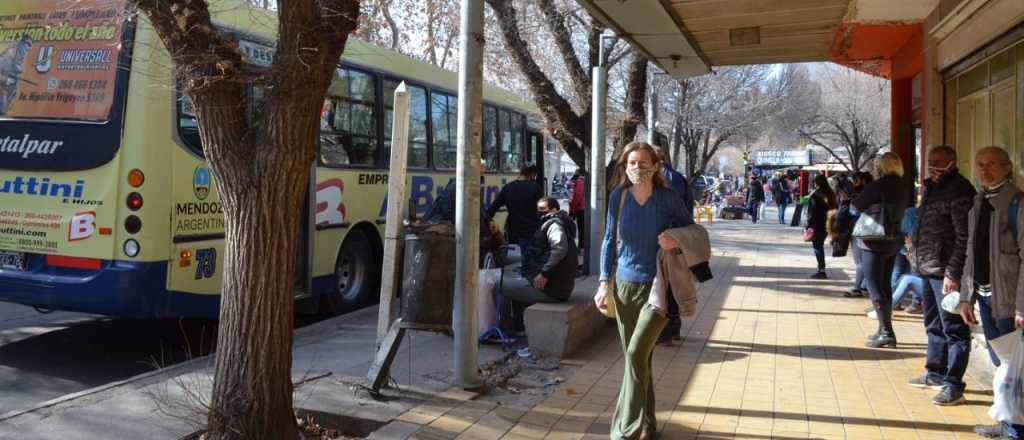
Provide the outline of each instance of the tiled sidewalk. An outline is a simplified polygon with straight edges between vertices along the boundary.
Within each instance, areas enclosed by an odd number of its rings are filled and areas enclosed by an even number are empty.
[[[841,292],[849,287],[852,270],[851,258],[829,259],[831,281],[808,280],[814,263],[809,244],[801,242],[798,229],[772,225],[751,226],[747,221],[718,221],[712,226],[715,280],[700,286],[700,310],[695,319],[684,321],[684,343],[674,348],[656,347],[654,358],[660,439],[942,439],[977,438],[972,432],[974,424],[991,423],[986,413],[992,397],[988,387],[968,376],[967,405],[940,408],[929,403],[935,391],[911,389],[905,382],[923,372],[925,336],[919,316],[896,313],[899,350],[876,350],[863,348],[864,336],[872,332],[876,323],[863,315],[868,300],[843,298]],[[469,394],[448,393],[408,412],[378,434],[377,438],[514,440],[529,439],[606,439],[622,372],[622,353],[616,335],[611,327],[600,340],[567,362],[580,367],[575,375],[534,408],[510,408],[473,400]]]

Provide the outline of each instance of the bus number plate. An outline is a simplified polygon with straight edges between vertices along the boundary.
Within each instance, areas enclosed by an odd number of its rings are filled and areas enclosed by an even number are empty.
[[[27,261],[26,254],[21,252],[14,252],[0,251],[0,268],[7,269],[12,269],[21,271],[25,270]]]

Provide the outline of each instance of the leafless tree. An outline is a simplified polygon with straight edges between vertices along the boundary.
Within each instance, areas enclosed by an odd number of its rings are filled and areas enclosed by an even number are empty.
[[[818,111],[809,115],[798,130],[801,136],[827,150],[839,162],[850,171],[861,171],[889,146],[890,138],[890,117],[889,109],[891,97],[889,81],[836,65],[823,65],[815,73],[821,92],[821,99]]]
[[[299,438],[292,405],[292,337],[294,313],[292,276],[294,272],[298,230],[310,164],[314,159],[322,103],[347,39],[358,23],[359,0],[293,0],[278,6],[278,35],[274,59],[269,69],[255,69],[244,65],[238,46],[213,25],[206,0],[133,0],[129,2],[149,19],[173,60],[175,82],[193,103],[206,156],[220,193],[225,219],[225,255],[214,383],[208,422],[208,439],[278,440]],[[258,99],[246,94],[248,86],[262,87],[264,94]],[[249,100],[255,100],[255,115],[246,111]]]

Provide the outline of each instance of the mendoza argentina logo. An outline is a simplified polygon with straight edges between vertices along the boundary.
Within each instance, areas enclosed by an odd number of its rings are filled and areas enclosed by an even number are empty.
[[[78,180],[74,183],[64,183],[50,180],[47,176],[41,179],[34,177],[29,177],[17,176],[12,179],[6,179],[0,180],[0,194],[12,194],[34,196],[52,197],[78,200],[82,198],[84,187],[84,180]]]

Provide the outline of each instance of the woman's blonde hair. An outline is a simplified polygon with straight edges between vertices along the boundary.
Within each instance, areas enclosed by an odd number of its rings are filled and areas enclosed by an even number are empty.
[[[625,188],[631,187],[632,184],[627,177],[625,171],[627,164],[629,155],[636,151],[646,151],[650,158],[655,172],[652,178],[652,182],[654,186],[667,186],[661,171],[662,161],[659,152],[655,148],[648,144],[643,142],[631,142],[625,146],[616,161],[614,170],[613,177],[610,181],[610,190],[617,186]]]
[[[880,157],[878,165],[880,177],[883,177],[887,175],[895,175],[901,177],[904,175],[904,167],[901,159],[895,152],[886,152]]]

